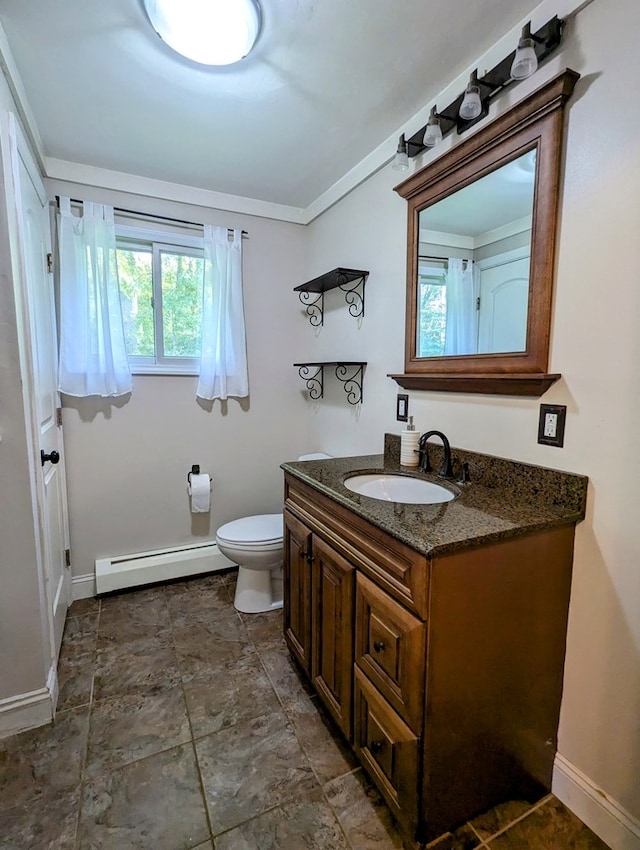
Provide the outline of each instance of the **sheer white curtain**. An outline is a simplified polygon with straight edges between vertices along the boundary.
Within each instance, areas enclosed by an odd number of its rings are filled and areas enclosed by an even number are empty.
[[[446,276],[446,324],[444,354],[449,355],[473,354],[477,352],[477,328],[476,287],[472,262],[451,257],[448,261],[448,270]]]
[[[242,235],[240,230],[233,230],[233,239],[229,239],[227,228],[204,225],[204,278],[202,324],[202,341],[200,375],[196,394],[199,398],[210,400],[216,398],[225,399],[229,396],[243,397],[248,395],[248,383],[242,283]]]
[[[98,396],[105,397],[120,396],[131,391],[132,385],[125,345],[117,269],[115,231],[112,207],[86,202],[82,204],[81,217],[72,214],[69,198],[61,198],[58,219],[58,239],[60,270],[60,328],[59,391],[76,397]]]

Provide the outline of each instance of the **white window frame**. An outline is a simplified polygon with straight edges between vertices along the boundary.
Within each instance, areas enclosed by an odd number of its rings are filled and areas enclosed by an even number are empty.
[[[154,338],[156,353],[155,357],[135,355],[129,355],[128,359],[132,374],[199,375],[200,358],[168,357],[161,354],[163,350],[162,293],[161,266],[160,256],[162,251],[177,252],[190,256],[204,258],[204,242],[202,237],[195,236],[190,233],[177,233],[171,230],[160,230],[116,224],[116,248],[142,249],[148,251],[151,247],[152,261],[152,300],[154,323]]]

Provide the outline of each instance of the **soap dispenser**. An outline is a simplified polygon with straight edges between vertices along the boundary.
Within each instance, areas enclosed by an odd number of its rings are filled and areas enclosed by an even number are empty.
[[[408,422],[407,429],[401,432],[400,465],[406,467],[412,467],[417,468],[419,464],[419,433],[415,428],[413,421],[413,416],[408,416]]]

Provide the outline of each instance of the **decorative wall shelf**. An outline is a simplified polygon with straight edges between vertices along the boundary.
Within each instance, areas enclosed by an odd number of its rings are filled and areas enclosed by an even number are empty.
[[[364,290],[369,271],[349,269],[339,267],[316,278],[294,288],[294,291],[298,292],[300,301],[305,307],[311,325],[317,327],[323,325],[324,303],[324,292],[339,287],[345,294],[345,300],[349,308],[349,312],[355,319],[364,315]]]
[[[466,393],[483,393],[501,395],[539,397],[545,393],[553,383],[559,379],[562,375],[536,373],[526,374],[502,373],[498,374],[389,374],[401,387],[406,389]]]
[[[356,405],[362,401],[363,389],[363,372],[367,362],[339,361],[327,361],[321,362],[293,363],[294,367],[298,368],[300,377],[305,381],[311,398],[315,400],[323,398],[324,378],[324,368],[328,366],[335,366],[335,376],[344,386],[349,404]]]

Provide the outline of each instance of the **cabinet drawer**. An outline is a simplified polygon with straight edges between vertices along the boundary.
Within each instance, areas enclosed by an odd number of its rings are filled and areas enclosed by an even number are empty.
[[[383,698],[356,666],[355,671],[355,751],[387,801],[395,817],[413,834],[417,822],[418,768],[418,738]]]
[[[425,624],[409,612],[367,578],[358,573],[356,589],[356,633],[355,658],[358,665],[403,719],[415,730],[420,730],[422,726],[425,678]]]

